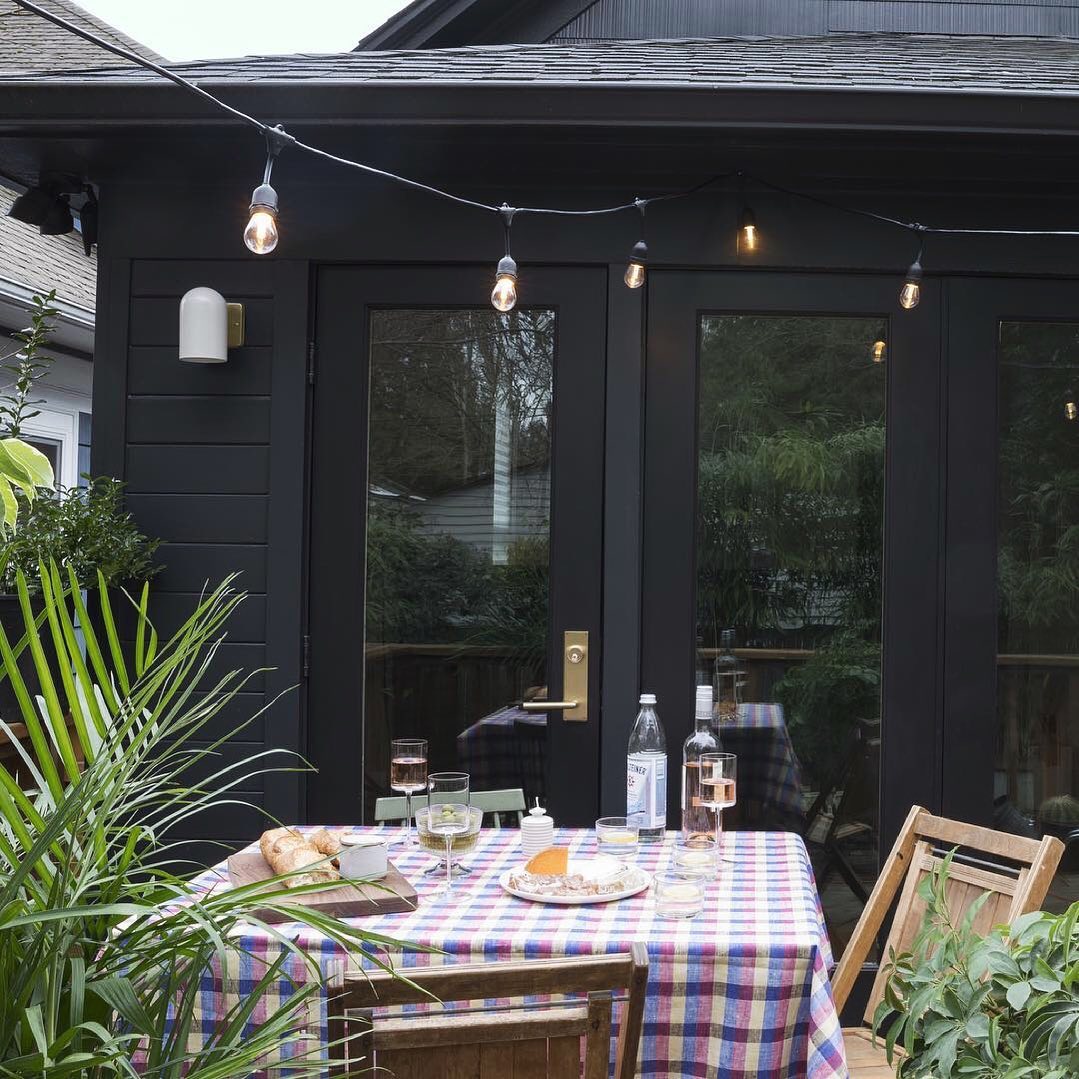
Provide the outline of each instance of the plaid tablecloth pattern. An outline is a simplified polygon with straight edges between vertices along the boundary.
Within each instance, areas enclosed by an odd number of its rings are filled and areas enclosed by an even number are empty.
[[[609,953],[627,950],[634,941],[646,942],[651,963],[639,1068],[641,1076],[721,1077],[725,1079],[824,1079],[848,1075],[829,978],[832,958],[809,858],[800,838],[791,833],[731,832],[724,837],[724,850],[734,861],[723,863],[719,879],[709,884],[704,913],[689,921],[658,919],[651,890],[620,902],[575,907],[534,904],[507,895],[497,883],[502,871],[522,861],[517,829],[481,832],[479,845],[467,861],[474,872],[460,882],[458,895],[450,901],[428,898],[438,879],[421,875],[434,861],[425,850],[395,851],[392,859],[421,893],[417,911],[363,919],[369,930],[444,950],[446,956],[406,951],[399,965]],[[239,991],[255,982],[264,963],[278,957],[280,945],[266,933],[253,931],[237,942]],[[344,957],[329,940],[296,924],[277,927],[325,963]],[[638,863],[652,872],[668,864],[673,837],[670,833],[664,843],[642,848]],[[223,1006],[221,977],[207,976],[201,989],[203,1013],[210,1017]],[[581,853],[595,852],[591,831],[559,830],[558,841]],[[275,993],[253,1016],[257,1022],[294,988],[283,978]],[[220,866],[199,878],[202,887],[220,884],[225,869]],[[306,974],[298,961],[288,973],[301,981]],[[323,1007],[320,1035],[325,1038]]]
[[[793,825],[802,819],[804,811],[800,766],[784,718],[782,706],[777,703],[744,703],[736,719],[722,723],[718,730],[724,749],[739,756],[739,798],[759,809],[776,810]],[[543,713],[527,713],[513,705],[490,714],[475,722],[456,737],[459,766],[470,774],[473,789],[482,790],[527,784],[521,773],[522,752],[514,725],[519,723],[545,727],[548,717]]]

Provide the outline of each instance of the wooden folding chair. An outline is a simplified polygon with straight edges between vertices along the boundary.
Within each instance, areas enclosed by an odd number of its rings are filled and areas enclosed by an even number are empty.
[[[958,847],[947,878],[946,893],[952,917],[959,919],[982,894],[991,893],[972,924],[975,931],[984,934],[997,924],[1009,924],[1021,915],[1040,908],[1064,850],[1061,840],[1047,836],[1040,841],[934,816],[922,807],[912,807],[836,969],[832,987],[837,1009],[841,1011],[898,892],[898,902],[861,1026],[842,1029],[851,1079],[888,1079],[896,1074],[887,1061],[882,1039],[874,1044],[870,1027],[875,1010],[885,991],[887,957],[893,949],[897,954],[909,950],[922,925],[927,905],[917,894],[919,882],[939,865],[943,857]]]
[[[580,1079],[583,1053],[583,1079],[609,1079],[614,993],[626,993],[620,1017],[614,1079],[632,1079],[635,1073],[642,1023],[648,968],[646,945],[637,943],[630,953],[580,957],[411,968],[404,972],[414,986],[383,972],[337,974],[331,978],[328,1001],[330,1076],[341,1077],[375,1067],[400,1079]],[[472,1007],[445,1010],[437,1006],[421,1011],[373,1015],[373,1009],[398,1009],[403,1005],[431,1003],[428,993],[445,1004],[472,1001]],[[517,1002],[504,1007],[484,1008],[483,1001],[566,994],[585,995],[580,1001],[560,999],[546,1003]]]

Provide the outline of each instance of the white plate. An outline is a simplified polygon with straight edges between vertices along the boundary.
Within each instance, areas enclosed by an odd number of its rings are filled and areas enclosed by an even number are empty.
[[[621,868],[626,872],[625,887],[617,891],[594,895],[558,896],[532,893],[510,886],[510,876],[527,871],[523,863],[505,871],[498,880],[503,889],[516,897],[539,903],[562,905],[576,905],[602,903],[620,900],[639,893],[651,884],[652,878],[650,874],[635,865],[623,863],[608,854],[581,858],[570,858],[567,873],[581,875],[592,880],[601,880],[613,875]]]

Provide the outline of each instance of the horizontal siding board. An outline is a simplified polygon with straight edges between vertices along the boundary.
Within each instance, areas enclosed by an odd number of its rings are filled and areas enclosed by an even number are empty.
[[[274,270],[273,263],[249,257],[242,259],[219,261],[141,259],[133,261],[131,279],[131,295],[139,296],[181,295],[189,289],[199,286],[210,287],[222,293],[228,301],[240,302],[254,296],[268,296],[272,294]]]
[[[181,752],[193,752],[208,751],[207,756],[190,764],[183,772],[183,782],[185,786],[193,787],[200,785],[217,772],[225,768],[232,769],[228,775],[217,777],[214,781],[215,789],[237,781],[232,791],[236,793],[254,793],[261,794],[264,788],[264,777],[262,773],[267,767],[273,767],[273,761],[294,764],[281,753],[255,761],[257,754],[266,752],[267,748],[263,743],[242,741],[238,739],[218,746],[211,751],[212,741],[185,740]]]
[[[129,346],[179,346],[179,304],[183,289],[173,295],[141,297],[134,298],[131,303]],[[245,346],[263,347],[272,345],[272,326],[273,304],[269,298],[250,298],[243,301],[245,310]]]
[[[163,591],[198,592],[208,583],[214,587],[230,574],[239,574],[234,586],[241,590],[261,593],[266,591],[267,552],[264,545],[231,543],[217,545],[209,543],[173,543],[165,542],[158,549],[155,561],[164,568],[154,579],[154,587]]]
[[[198,593],[168,593],[154,587],[151,600],[151,616],[156,630],[161,638],[172,636],[191,615],[201,601]],[[267,601],[265,596],[247,596],[236,608],[222,629],[230,642],[265,643]]]
[[[127,444],[191,444],[214,443],[241,444],[267,444],[270,433],[270,399],[266,397],[217,397],[209,396],[183,397],[131,397],[128,403]]]
[[[227,363],[221,364],[197,364],[180,362],[176,346],[149,346],[128,349],[128,393],[135,395],[157,394],[208,395],[268,394],[271,386],[271,349],[267,347],[242,347],[229,350]]]
[[[268,496],[254,495],[128,494],[127,505],[142,530],[151,537],[167,538],[174,542],[259,544],[267,541]]]
[[[266,664],[265,646],[260,644],[246,644],[225,642],[219,645],[200,688],[204,691],[208,691],[222,678],[234,671],[242,672],[232,687],[236,688],[243,681],[243,692],[262,693],[265,689],[265,677],[261,670]]]
[[[166,491],[177,493],[264,494],[269,492],[269,448],[264,446],[230,445],[192,445],[176,446],[134,445],[127,448],[126,475],[127,490],[131,493],[155,493]]]
[[[262,710],[265,706],[265,697],[263,693],[243,691],[234,695],[196,732],[205,741],[213,741],[236,732],[237,739],[246,741],[263,742],[265,738],[265,716]],[[192,698],[191,707],[195,706],[206,698],[200,693]]]

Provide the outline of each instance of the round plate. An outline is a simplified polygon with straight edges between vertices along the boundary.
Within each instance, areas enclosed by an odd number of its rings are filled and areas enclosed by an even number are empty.
[[[620,866],[624,867],[626,875],[625,887],[618,891],[592,895],[562,896],[531,893],[511,886],[510,879],[515,874],[526,872],[524,864],[515,866],[503,872],[499,879],[501,887],[510,894],[523,899],[539,903],[559,905],[580,905],[610,902],[633,896],[644,890],[651,884],[652,878],[648,872],[634,865],[623,863],[609,855],[598,855],[593,857],[571,858],[568,863],[568,873],[581,875],[594,880],[601,880],[615,873]]]

